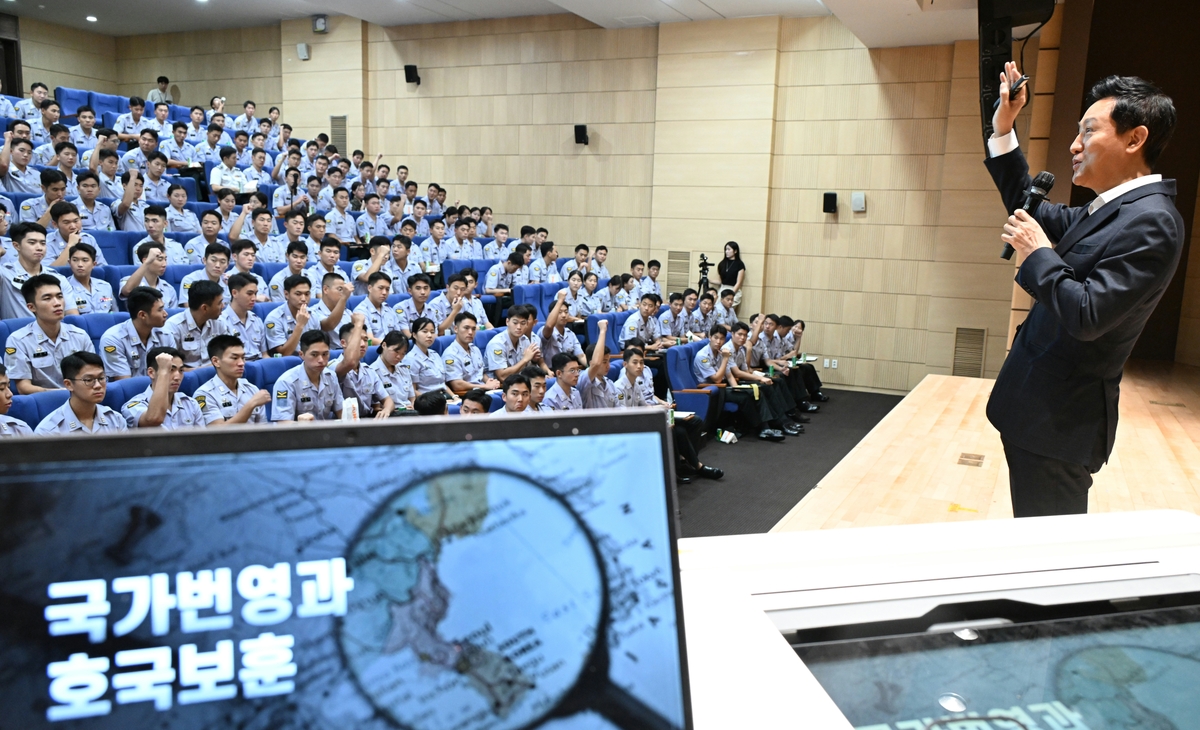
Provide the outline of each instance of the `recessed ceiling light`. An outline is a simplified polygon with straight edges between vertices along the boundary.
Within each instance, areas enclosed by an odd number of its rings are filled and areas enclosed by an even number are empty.
[[[97,22],[97,18],[94,16],[87,16],[86,19],[89,22]]]

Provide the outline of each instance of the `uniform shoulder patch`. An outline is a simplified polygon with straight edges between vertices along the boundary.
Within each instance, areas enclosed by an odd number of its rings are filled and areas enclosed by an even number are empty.
[[[275,323],[273,322],[267,322],[265,326],[266,326],[267,329],[274,329],[275,327]]]
[[[17,352],[16,348],[12,347],[6,347],[5,349],[5,353],[9,355],[15,354]]]
[[[182,284],[182,288],[185,289],[190,289],[191,283],[192,282],[186,282]]]
[[[32,206],[31,205],[26,203],[27,204],[22,204],[21,209],[24,210],[32,210]]]
[[[501,355],[503,354],[503,350],[501,349],[496,349],[492,352],[496,355]]]
[[[111,346],[106,346],[103,348],[106,353],[112,354],[116,352],[118,347],[114,346],[110,345]]]
[[[289,394],[287,390],[280,390],[276,392],[276,398],[281,399],[286,399]]]
[[[445,362],[446,365],[453,365],[455,361],[452,359],[446,359]]]
[[[206,395],[197,395],[194,399],[200,407],[204,407],[206,404]]]

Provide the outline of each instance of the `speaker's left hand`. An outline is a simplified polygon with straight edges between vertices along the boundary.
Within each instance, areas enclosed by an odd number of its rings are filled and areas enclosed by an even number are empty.
[[[1024,210],[1017,210],[1008,220],[1004,227],[1005,232],[1001,237],[1002,241],[1010,245],[1024,258],[1038,248],[1052,248],[1053,245],[1037,221]]]

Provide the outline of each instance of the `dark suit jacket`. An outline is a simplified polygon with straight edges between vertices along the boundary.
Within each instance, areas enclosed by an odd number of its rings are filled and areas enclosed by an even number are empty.
[[[1184,223],[1174,205],[1176,186],[1172,179],[1137,187],[1088,216],[1086,207],[1074,208],[1043,201],[1033,215],[1056,247],[1034,251],[1021,265],[1015,280],[1035,301],[998,376],[987,407],[988,418],[1006,440],[1030,452],[1088,466],[1093,473],[1100,469],[1112,451],[1117,423],[1119,386],[1125,361],[1176,270],[1184,242]],[[985,161],[1009,212],[1022,208],[1031,181],[1026,160],[1019,149]]]

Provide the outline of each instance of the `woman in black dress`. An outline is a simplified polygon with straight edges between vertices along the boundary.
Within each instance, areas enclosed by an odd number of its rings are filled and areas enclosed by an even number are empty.
[[[720,291],[730,290],[734,291],[734,305],[735,311],[740,304],[742,297],[742,289],[746,272],[745,266],[740,257],[740,248],[736,242],[730,241],[725,245],[724,256],[717,268],[721,285]]]

